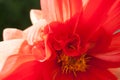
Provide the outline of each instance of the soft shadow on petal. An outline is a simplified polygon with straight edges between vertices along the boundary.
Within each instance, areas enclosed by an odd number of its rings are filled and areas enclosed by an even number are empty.
[[[37,10],[33,9],[30,11],[30,17],[32,24],[34,24],[38,22],[39,20],[43,18],[42,12],[41,11],[36,9]]]
[[[0,42],[0,69],[2,69],[2,67],[4,64],[7,58],[11,55],[17,54],[19,51],[20,47],[24,41],[25,40],[19,39],[13,39],[15,40],[11,40]]]
[[[23,35],[22,31],[14,28],[6,28],[5,30],[4,28],[3,35],[3,40],[8,40],[15,39],[19,39],[23,37]]]

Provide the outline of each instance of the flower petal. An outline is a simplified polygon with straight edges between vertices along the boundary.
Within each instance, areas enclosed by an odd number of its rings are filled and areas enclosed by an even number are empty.
[[[102,28],[97,29],[99,30],[95,30],[97,31],[93,33],[95,34],[92,34],[91,38],[89,39],[90,45],[89,51],[87,51],[91,54],[94,53],[98,53],[103,52],[110,46],[112,38],[112,35],[110,34]],[[103,47],[103,45],[104,45],[104,46]]]
[[[79,73],[77,79],[78,80],[111,80],[109,79],[113,80],[117,80],[117,78],[111,73],[107,70],[105,69],[100,68],[100,66],[96,66],[92,65],[91,67],[90,65],[86,72]]]
[[[80,34],[81,38],[84,40],[88,40],[92,34],[94,34],[95,31],[100,28],[104,21],[106,20],[108,12],[113,4],[116,0],[110,0],[112,1],[106,0],[89,0],[89,1],[85,9],[84,9],[82,17],[80,18],[81,20],[79,22],[79,27],[76,29],[78,30],[77,33]]]
[[[113,4],[116,0],[110,0],[112,1],[106,0],[89,0],[88,4],[87,4],[86,8],[83,12],[83,17],[85,21],[89,20],[89,23],[97,25],[95,24],[99,24],[98,23],[102,18],[103,20],[105,16],[106,17],[107,14]]]
[[[20,47],[17,53],[17,54],[10,55],[9,58],[8,56],[6,61],[7,62],[5,62],[1,72],[0,73],[0,77],[5,77],[15,70],[17,67],[26,62],[30,61],[35,60],[35,58],[31,51],[31,46],[28,45],[26,41],[24,41]]]
[[[37,22],[41,19],[42,19],[43,16],[41,11],[40,10],[36,10],[32,9],[30,12],[30,17],[32,24],[38,23]]]
[[[118,29],[120,29],[120,0],[117,0],[114,4],[110,10],[108,14],[108,18],[107,19],[103,25],[103,27],[107,30],[105,31],[109,31],[108,32],[113,34],[113,32],[114,32]]]
[[[23,38],[23,34],[22,31],[14,28],[6,28],[8,29],[4,29],[3,34],[3,38],[4,40],[17,39]]]
[[[91,67],[90,73],[96,77],[96,79],[103,80],[111,80],[109,79],[113,80],[117,80],[117,77],[115,76],[109,71],[105,69],[100,68],[99,66],[99,69],[97,65],[97,68],[95,65],[92,69]]]
[[[95,54],[92,56],[99,58],[103,60],[115,62],[120,62],[120,33],[119,33],[115,35],[114,35],[113,39],[109,48],[106,52],[102,53]]]
[[[39,66],[40,68],[39,63],[38,61],[29,61],[31,62],[27,62],[19,66],[16,70],[12,72],[13,73],[9,75],[6,77],[2,79],[7,80],[17,80],[15,79],[25,80],[29,79],[30,80],[42,80],[41,75],[40,69]]]
[[[8,76],[3,80],[10,80],[8,79],[14,80],[18,79],[18,78],[22,80],[28,80],[26,79],[33,80],[52,80],[52,79],[54,76],[55,71],[56,67],[54,64],[54,61],[50,61],[42,62],[43,63],[36,61],[29,61],[31,62],[27,62],[23,64],[20,66],[15,70]]]
[[[31,61],[26,63],[25,63],[20,66],[11,74],[4,79],[5,80],[10,80],[8,79],[14,80],[18,79],[18,78],[22,80],[28,80],[26,79],[35,80],[65,80],[70,79],[68,80],[73,80],[74,76],[73,78],[73,75],[62,74],[62,72],[58,70],[60,70],[60,68],[58,68],[57,64],[54,63],[54,61],[49,61],[41,63],[36,61]]]
[[[118,80],[120,80],[120,68],[113,68],[109,70],[118,77]]]
[[[41,2],[42,10],[45,15],[44,14],[45,17],[49,22],[54,21],[61,21],[62,22],[68,19],[77,13],[80,13],[82,9],[82,0],[74,0],[76,1],[70,0],[50,0],[52,1],[46,0],[41,0]]]
[[[30,27],[23,31],[25,35],[24,36],[26,40],[27,40],[30,45],[33,45],[34,42],[41,40],[40,31],[40,29],[44,28],[44,27],[47,23],[45,19],[41,19],[35,24],[34,24]]]
[[[83,9],[85,9],[87,5],[90,0],[82,0]]]
[[[7,58],[12,55],[17,54],[19,51],[20,47],[24,41],[25,40],[19,39],[13,39],[15,40],[11,40],[0,42],[0,70],[1,70]]]

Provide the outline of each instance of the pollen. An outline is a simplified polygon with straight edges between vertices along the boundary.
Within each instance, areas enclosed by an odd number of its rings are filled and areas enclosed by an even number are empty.
[[[61,69],[63,73],[68,73],[73,72],[74,76],[76,76],[76,73],[79,72],[85,72],[87,70],[88,66],[88,64],[87,64],[89,60],[88,56],[87,58],[85,54],[82,55],[78,58],[73,57],[69,56],[64,55],[66,54],[62,54],[60,55],[59,55],[58,59],[58,63],[62,64],[61,65]]]

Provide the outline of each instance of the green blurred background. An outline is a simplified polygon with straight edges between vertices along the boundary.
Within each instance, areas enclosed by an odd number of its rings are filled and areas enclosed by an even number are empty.
[[[15,28],[22,29],[22,30],[26,28],[31,25],[31,23],[29,13],[31,9],[40,9],[40,1],[38,0],[0,0],[0,42],[2,39],[2,32],[4,28]]]

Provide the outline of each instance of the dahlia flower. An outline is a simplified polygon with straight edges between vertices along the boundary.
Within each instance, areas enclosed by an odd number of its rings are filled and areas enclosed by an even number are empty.
[[[3,80],[60,80],[119,80],[120,72],[119,67],[120,69],[120,30],[120,0],[64,0],[41,0],[41,4],[42,10],[32,10],[30,16],[31,16],[31,20],[33,24],[32,26],[23,31],[15,29],[5,29],[3,34],[4,38],[4,41],[0,43],[0,55],[1,55],[0,59],[2,62],[1,67],[0,78]]]

